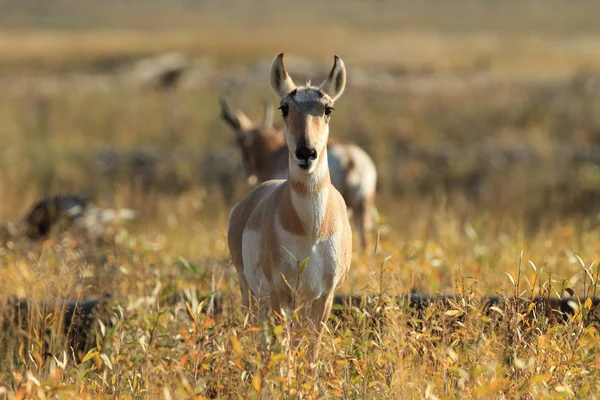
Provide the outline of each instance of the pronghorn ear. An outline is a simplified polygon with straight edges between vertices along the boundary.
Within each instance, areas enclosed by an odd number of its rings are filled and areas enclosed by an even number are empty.
[[[321,90],[325,93],[334,101],[338,99],[342,94],[345,88],[346,82],[346,71],[344,63],[342,59],[336,55],[334,57],[334,65],[329,75],[325,81],[321,85]]]
[[[292,91],[297,88],[296,86],[284,67],[283,60],[283,53],[276,56],[272,64],[271,69],[271,84],[273,89],[280,98],[284,98]]]
[[[252,127],[252,123],[249,119],[243,112],[239,111],[233,112],[230,108],[226,97],[223,93],[220,98],[221,112],[221,116],[225,122],[226,122],[238,133],[242,131],[250,130]]]
[[[273,122],[274,112],[272,104],[267,100],[266,99],[262,101],[265,109],[264,113],[264,117],[263,126],[267,128],[269,128],[273,126]]]

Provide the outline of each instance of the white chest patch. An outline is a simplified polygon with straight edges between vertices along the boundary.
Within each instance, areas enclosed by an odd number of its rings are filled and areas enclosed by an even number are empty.
[[[333,291],[343,276],[344,266],[336,264],[340,259],[341,235],[337,234],[319,242],[315,243],[304,238],[296,236],[284,230],[277,223],[277,235],[281,244],[285,246],[284,259],[280,266],[276,266],[280,273],[273,276],[274,285],[286,285],[280,274],[283,274],[288,284],[297,291],[297,302],[300,303],[314,300],[329,292]],[[305,270],[300,274],[300,263],[308,259]]]

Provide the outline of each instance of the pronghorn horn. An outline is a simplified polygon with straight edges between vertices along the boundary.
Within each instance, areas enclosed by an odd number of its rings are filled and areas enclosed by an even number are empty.
[[[272,127],[273,123],[274,113],[274,109],[272,105],[267,99],[263,100],[264,109],[264,119],[263,123],[264,127],[268,127],[266,128]]]
[[[291,78],[287,72],[283,63],[283,58],[284,54],[280,52],[280,54],[276,56],[272,64],[271,69],[271,84],[274,91],[282,98],[286,97],[290,92],[296,88],[296,86]]]
[[[240,121],[238,121],[237,117],[233,114],[229,108],[229,103],[227,103],[227,97],[223,94],[219,98],[219,102],[221,105],[221,118],[230,125],[236,130],[240,129]]]
[[[225,94],[220,95],[221,116],[222,118],[236,130],[236,131],[240,129],[240,124],[238,118],[231,111]]]
[[[336,55],[334,57],[334,65],[329,75],[325,81],[321,85],[321,90],[325,93],[334,101],[340,97],[344,90],[346,83],[346,71],[344,63],[342,59]]]
[[[250,120],[246,116],[246,115],[239,111],[233,112],[230,108],[225,94],[220,95],[221,116],[225,122],[232,126],[235,131],[239,133],[244,130],[248,130],[251,129],[252,124]]]

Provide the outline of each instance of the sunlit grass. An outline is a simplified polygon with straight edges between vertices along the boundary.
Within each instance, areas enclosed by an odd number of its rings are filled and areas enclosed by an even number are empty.
[[[391,232],[382,236],[376,256],[354,253],[352,270],[341,293],[405,293],[414,288],[426,293],[455,293],[463,299],[446,307],[437,304],[417,315],[404,306],[385,303],[371,311],[348,310],[344,320],[330,319],[318,363],[309,367],[306,344],[287,350],[282,327],[274,326],[271,359],[263,361],[259,348],[260,328],[248,324],[241,310],[236,278],[223,242],[223,211],[215,221],[201,210],[193,220],[184,206],[172,212],[176,220],[165,222],[162,217],[121,231],[114,240],[98,244],[64,234],[35,246],[20,242],[2,253],[0,265],[3,271],[2,293],[35,300],[43,299],[96,297],[105,292],[113,294],[108,320],[94,329],[98,337],[88,349],[72,350],[60,332],[60,308],[49,315],[33,314],[25,325],[26,332],[4,331],[1,348],[5,355],[0,366],[3,390],[14,395],[96,398],[100,396],[138,397],[203,397],[274,396],[393,397],[401,390],[404,397],[506,396],[559,397],[570,394],[587,395],[597,391],[598,333],[581,313],[561,324],[548,315],[534,313],[531,308],[511,308],[511,303],[483,314],[479,298],[487,293],[523,297],[561,295],[564,288],[572,288],[575,293],[592,295],[598,275],[594,266],[585,271],[600,250],[598,233],[587,232],[577,238],[575,225],[563,224],[535,237],[526,238],[516,229],[497,234],[460,223],[451,212],[439,212],[427,218],[434,228],[409,236]],[[203,315],[209,303],[197,301],[196,292],[208,294],[214,291],[223,299],[223,311],[214,318]],[[584,265],[571,250],[581,249]],[[174,302],[167,300],[175,293],[180,300]],[[373,326],[371,318],[385,318]],[[190,260],[180,255],[202,255]],[[52,332],[48,343],[44,332]]]

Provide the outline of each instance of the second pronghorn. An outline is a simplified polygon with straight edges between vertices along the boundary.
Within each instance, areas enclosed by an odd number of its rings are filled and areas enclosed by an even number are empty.
[[[253,295],[259,300],[258,306],[263,319],[268,304],[279,315],[289,314],[299,307],[303,321],[310,321],[319,334],[315,343],[315,357],[323,328],[323,324],[329,316],[334,297],[334,292],[344,280],[351,265],[352,240],[346,205],[340,193],[332,184],[328,162],[328,149],[329,125],[334,103],[342,94],[346,81],[346,71],[342,60],[336,56],[333,69],[321,86],[296,87],[283,65],[283,54],[279,54],[273,62],[271,70],[271,85],[280,98],[288,162],[287,180],[273,180],[261,184],[248,193],[232,210],[229,217],[228,244],[237,272],[244,306],[250,307]],[[306,260],[304,267],[299,260]]]
[[[330,139],[327,146],[329,167],[332,183],[342,195],[348,208],[352,211],[353,217],[360,236],[361,247],[365,249],[368,244],[368,233],[372,230],[374,220],[377,214],[375,206],[375,201],[377,178],[377,171],[374,163],[370,156],[360,147],[352,143]],[[225,96],[221,96],[220,101],[221,105],[222,117],[235,131],[238,145],[241,150],[245,173],[249,179],[256,179],[259,183],[274,179],[284,179],[287,173],[288,163],[288,151],[282,130],[273,127],[273,113],[272,108],[269,104],[265,104],[265,117],[263,122],[259,124],[253,122],[242,112],[238,110],[231,110]]]

